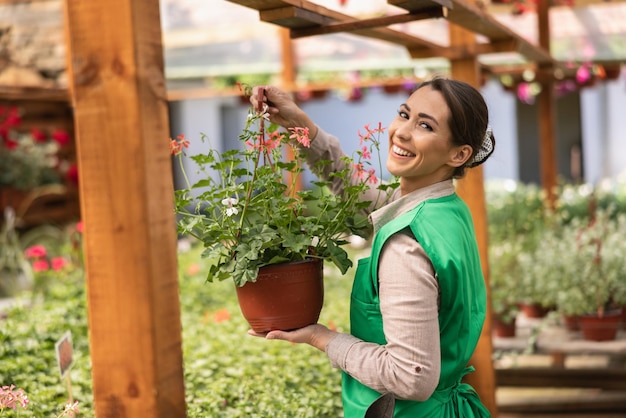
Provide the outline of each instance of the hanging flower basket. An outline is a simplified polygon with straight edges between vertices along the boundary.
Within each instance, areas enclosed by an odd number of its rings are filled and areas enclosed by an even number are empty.
[[[279,264],[262,267],[255,282],[247,282],[243,287],[236,286],[237,295],[241,310],[244,317],[255,332],[266,332],[272,330],[288,330],[300,328],[317,322],[322,308],[324,296],[323,275],[323,261],[319,259],[309,259],[304,261]]]

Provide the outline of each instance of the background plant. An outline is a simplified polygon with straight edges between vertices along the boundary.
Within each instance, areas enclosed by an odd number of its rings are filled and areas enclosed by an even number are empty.
[[[200,257],[203,247],[197,243],[187,247],[183,239],[179,256],[180,291],[185,391],[189,418],[256,417],[260,418],[291,417],[337,418],[342,416],[340,373],[331,367],[325,354],[311,348],[282,342],[266,342],[247,335],[248,325],[240,313],[232,281],[221,281],[207,288],[202,279],[211,261]],[[46,297],[33,304],[29,294],[16,301],[12,308],[3,310],[0,321],[0,384],[13,384],[24,389],[30,400],[28,408],[19,412],[22,417],[55,417],[67,402],[65,383],[60,379],[53,346],[66,330],[71,330],[74,349],[74,364],[70,371],[74,398],[80,402],[80,417],[94,418],[84,275],[77,264],[72,264],[74,271],[65,278],[52,283]],[[349,299],[353,269],[344,276],[330,263],[325,268],[325,299],[320,321],[340,331],[349,330],[349,318],[344,302]],[[351,258],[359,258],[359,253],[348,245]],[[60,248],[72,248],[69,240],[59,244]]]
[[[555,307],[562,313],[568,315],[594,312],[607,301],[607,292],[612,293],[611,302],[618,305],[626,302],[624,295],[626,284],[623,261],[626,250],[623,238],[625,232],[622,218],[625,210],[626,192],[625,181],[618,179],[601,181],[595,186],[587,184],[559,185],[557,204],[554,211],[545,210],[544,195],[537,186],[520,184],[513,182],[490,182],[487,186],[490,250],[490,282],[494,312],[510,304],[512,300],[529,303],[537,303],[546,307]],[[598,242],[601,263],[594,262],[597,258]]]
[[[71,177],[76,173],[75,164],[67,159],[61,151],[69,143],[70,138],[67,132],[60,130],[55,130],[48,132],[35,128],[29,132],[25,132],[19,129],[21,121],[17,108],[0,107],[0,165],[4,169],[0,170],[0,185],[9,186],[21,190],[30,190],[39,186],[64,183],[67,175]]]

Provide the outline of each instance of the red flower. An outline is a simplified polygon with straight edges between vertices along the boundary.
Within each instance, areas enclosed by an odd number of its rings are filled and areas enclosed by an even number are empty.
[[[31,131],[31,134],[34,140],[39,143],[43,143],[47,141],[47,137],[46,136],[42,131],[37,128],[33,128]]]
[[[15,108],[10,108],[6,119],[5,120],[4,125],[8,127],[10,127],[18,125],[21,123],[21,119],[17,108],[13,107]]]
[[[67,145],[70,141],[70,137],[68,133],[68,132],[61,130],[55,130],[52,134],[52,139],[56,142],[61,146]]]
[[[17,148],[18,144],[18,142],[14,140],[6,138],[5,140],[4,138],[4,146],[9,150],[13,150]]]
[[[67,181],[74,185],[78,185],[79,176],[78,175],[78,169],[76,164],[72,164],[67,170],[66,175],[65,173],[66,179]]]

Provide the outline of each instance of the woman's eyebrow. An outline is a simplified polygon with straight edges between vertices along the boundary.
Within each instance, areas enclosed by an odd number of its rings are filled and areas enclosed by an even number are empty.
[[[420,112],[419,114],[418,112],[418,117],[419,117],[431,120],[432,122],[438,126],[439,124],[437,120],[432,116],[428,114]],[[400,104],[400,108],[404,108],[409,112],[411,111],[410,107],[405,103]]]
[[[419,112],[418,115],[419,117],[431,120],[434,124],[439,125],[438,121],[432,116],[428,114]]]

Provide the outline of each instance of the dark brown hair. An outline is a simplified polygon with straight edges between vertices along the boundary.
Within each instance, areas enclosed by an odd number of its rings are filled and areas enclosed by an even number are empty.
[[[491,143],[491,149],[478,161],[474,161],[475,157],[482,147],[488,126],[489,118],[487,105],[481,93],[470,84],[460,81],[440,77],[436,77],[420,84],[417,89],[429,86],[434,90],[441,92],[450,110],[450,117],[448,121],[448,125],[452,135],[451,140],[454,145],[470,145],[473,151],[468,163],[455,169],[453,173],[453,178],[460,178],[464,176],[466,168],[478,166],[488,159],[495,148],[495,138],[490,131],[489,136]]]

